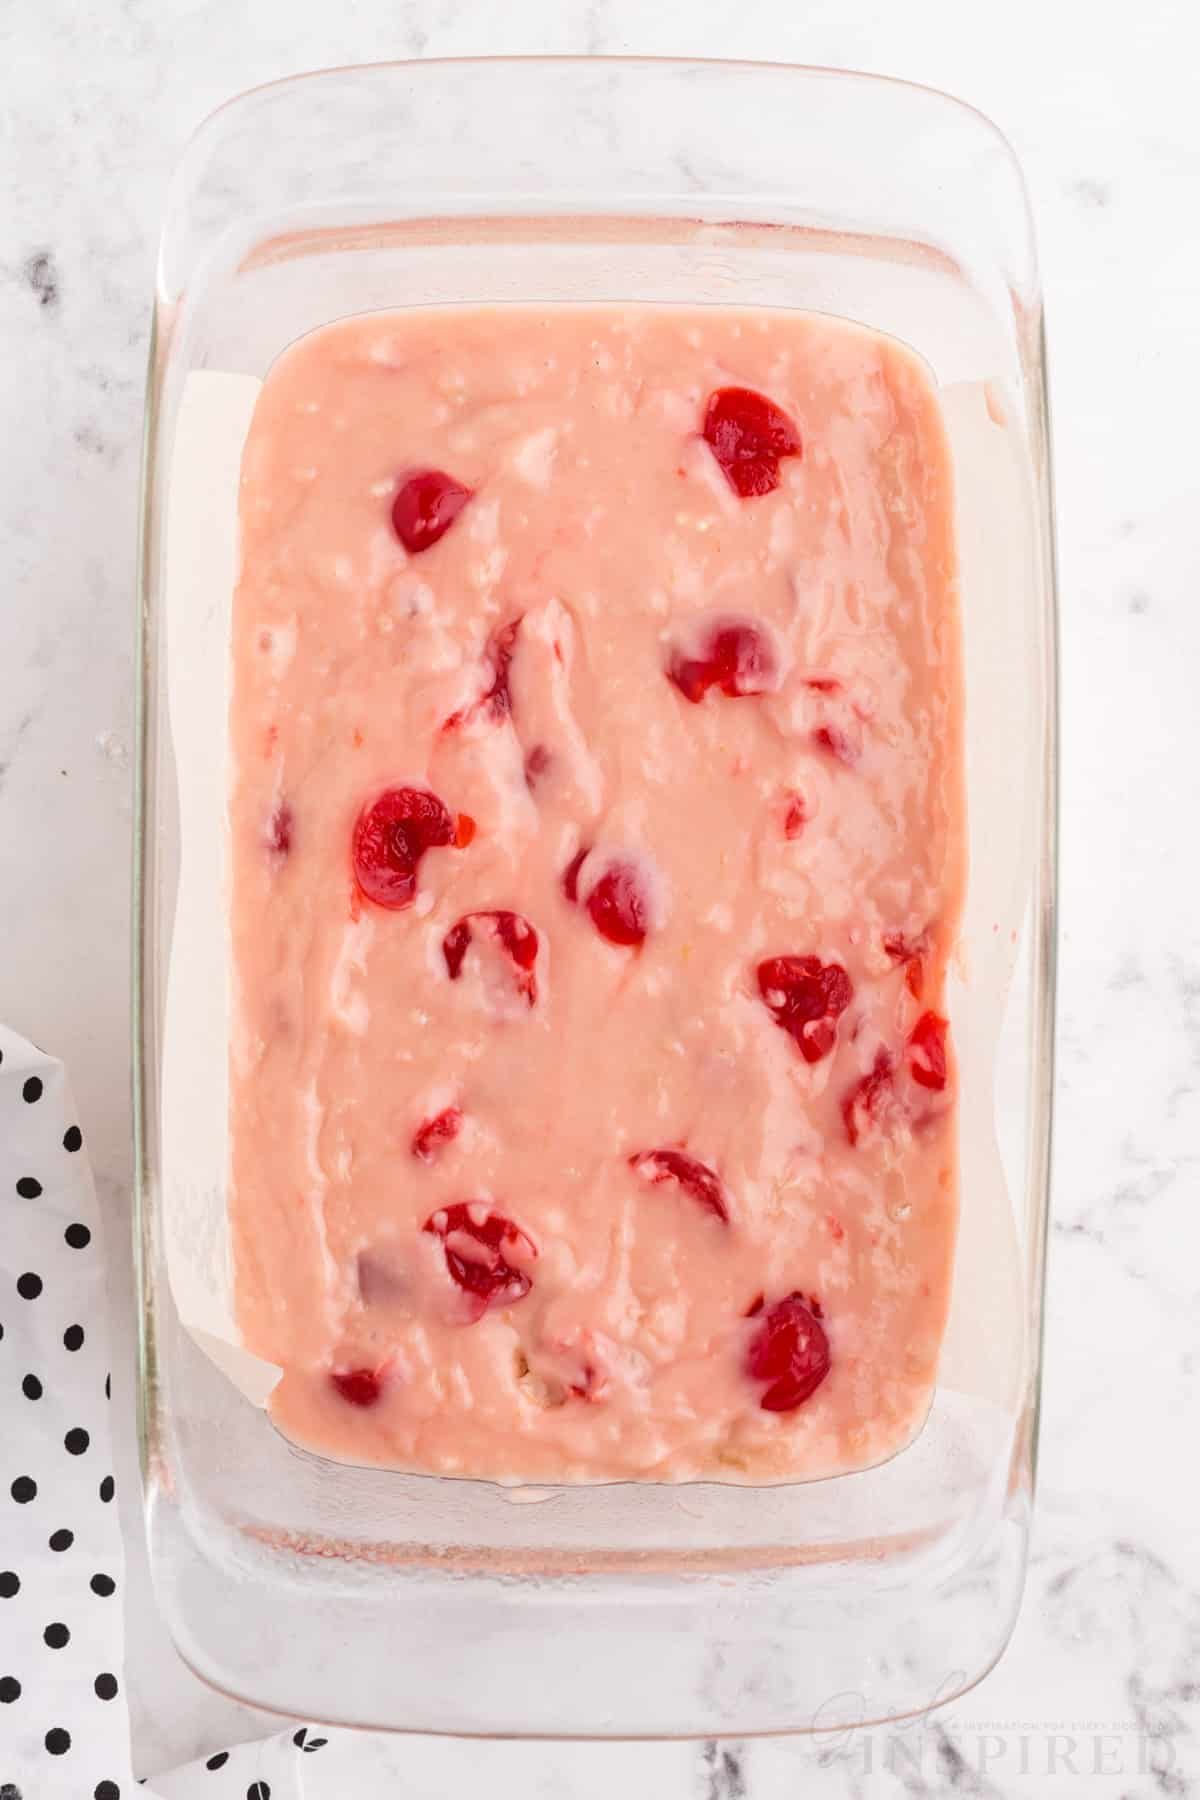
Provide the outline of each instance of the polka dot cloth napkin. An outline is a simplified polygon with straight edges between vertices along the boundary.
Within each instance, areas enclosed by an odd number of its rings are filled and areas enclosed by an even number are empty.
[[[167,1800],[345,1800],[346,1794],[398,1793],[393,1779],[378,1787],[366,1771],[377,1767],[378,1740],[302,1725],[141,1783],[132,1774],[122,1671],[121,1551],[110,1456],[104,1287],[95,1201],[85,1148],[62,1065],[0,1025],[0,1800],[132,1800],[135,1795]]]
[[[61,1066],[0,1027],[0,1452],[0,1798],[29,1800],[119,1800],[129,1753],[120,1679],[122,1561],[110,1470],[103,1282],[90,1174]]]

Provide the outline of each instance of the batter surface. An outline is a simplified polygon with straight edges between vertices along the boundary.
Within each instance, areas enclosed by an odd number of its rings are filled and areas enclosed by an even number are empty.
[[[955,1067],[942,998],[965,882],[960,647],[949,455],[925,365],[896,343],[834,319],[785,312],[566,307],[378,313],[333,325],[293,345],[267,376],[244,454],[233,650],[231,1205],[238,1319],[247,1347],[283,1368],[269,1408],[285,1434],[332,1457],[444,1473],[546,1481],[806,1478],[869,1466],[912,1439],[929,1405],[947,1306],[956,1221]]]

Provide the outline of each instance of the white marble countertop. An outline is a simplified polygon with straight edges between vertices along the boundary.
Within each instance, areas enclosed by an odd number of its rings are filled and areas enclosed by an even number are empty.
[[[1041,240],[1050,330],[1058,479],[1064,678],[1061,1060],[1039,1520],[1024,1612],[1010,1651],[979,1689],[901,1743],[875,1731],[833,1752],[801,1742],[583,1747],[408,1740],[379,1750],[385,1790],[439,1800],[468,1791],[591,1800],[620,1786],[672,1800],[764,1800],[779,1795],[1084,1795],[1097,1800],[1200,1794],[1200,1536],[1195,1476],[1200,1294],[1200,919],[1195,821],[1200,804],[1200,491],[1194,426],[1200,380],[1200,118],[1193,89],[1198,30],[1183,0],[1080,6],[1021,0],[975,12],[955,0],[737,0],[510,0],[350,0],[328,7],[277,0],[17,0],[0,21],[1,123],[9,180],[0,267],[5,442],[0,453],[0,555],[6,594],[0,680],[0,1014],[68,1062],[100,1183],[121,1345],[114,1365],[125,1527],[130,1541],[128,1683],[141,1774],[263,1731],[263,1721],[200,1687],[177,1659],[153,1611],[140,1542],[132,1432],[129,1189],[128,921],[134,574],[142,392],[155,238],[168,170],[191,126],[235,90],[310,66],[391,56],[500,50],[685,51],[857,66],[921,79],[972,99],[1010,134],[1029,176]]]

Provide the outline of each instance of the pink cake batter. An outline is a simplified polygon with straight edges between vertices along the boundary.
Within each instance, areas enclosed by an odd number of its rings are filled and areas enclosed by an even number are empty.
[[[960,647],[949,455],[925,366],[897,343],[828,317],[699,309],[559,307],[377,314],[336,324],[293,345],[266,378],[245,449],[232,659],[232,1207],[237,1314],[247,1347],[283,1368],[269,1408],[287,1436],[334,1457],[425,1471],[549,1482],[615,1479],[775,1481],[854,1470],[888,1457],[919,1431],[930,1401],[948,1301],[957,1208],[955,1072],[942,995],[965,883]]]

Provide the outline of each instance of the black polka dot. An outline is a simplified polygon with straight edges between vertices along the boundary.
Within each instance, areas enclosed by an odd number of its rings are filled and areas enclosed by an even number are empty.
[[[23,1099],[30,1104],[37,1102],[41,1097],[43,1090],[43,1082],[38,1076],[31,1076],[24,1082],[22,1090]]]
[[[0,1677],[0,1703],[11,1704],[19,1698],[21,1693],[21,1684],[14,1676]]]
[[[0,1322],[0,1341],[3,1341],[4,1331],[3,1324]]]
[[[37,1485],[34,1479],[28,1476],[19,1476],[12,1482],[10,1490],[12,1499],[19,1504],[24,1504],[33,1500],[37,1493]]]
[[[111,1596],[115,1590],[115,1583],[111,1577],[102,1573],[97,1573],[91,1578],[90,1585],[92,1591],[97,1595],[103,1597]]]
[[[95,1788],[93,1794],[93,1800],[120,1800],[120,1793],[118,1785],[114,1782],[109,1780],[102,1780]]]
[[[52,1728],[45,1736],[45,1747],[50,1754],[57,1756],[65,1754],[71,1748],[71,1740],[69,1732],[62,1728]]]
[[[205,1766],[208,1771],[216,1771],[223,1767],[228,1760],[228,1752],[223,1751],[215,1754],[207,1760]]]
[[[74,1540],[74,1533],[65,1527],[54,1532],[48,1540],[50,1549],[55,1552],[62,1552],[70,1548]]]
[[[76,1125],[72,1125],[65,1133],[62,1141],[65,1149],[69,1152],[75,1153],[82,1147],[82,1134],[80,1128]]]
[[[0,1598],[8,1599],[14,1597],[20,1590],[20,1579],[14,1571],[0,1571]]]
[[[83,1249],[90,1243],[91,1233],[88,1227],[82,1223],[76,1222],[69,1225],[64,1232],[64,1239],[68,1246],[75,1249]]]
[[[62,1649],[70,1642],[70,1631],[64,1623],[54,1622],[45,1627],[43,1634],[43,1640],[50,1649]]]
[[[19,1277],[16,1284],[19,1295],[23,1298],[29,1300],[35,1299],[42,1293],[43,1285],[41,1277],[34,1272],[26,1271]]]
[[[96,1676],[94,1683],[94,1690],[98,1698],[104,1701],[110,1701],[115,1697],[118,1691],[118,1683],[116,1677],[108,1672],[102,1672]]]
[[[43,1392],[42,1383],[36,1375],[29,1373],[22,1379],[22,1391],[26,1398],[33,1400],[41,1399]]]
[[[113,1477],[109,1474],[101,1482],[98,1490],[100,1499],[105,1504],[111,1502],[114,1496],[115,1486]]]
[[[23,1176],[16,1181],[16,1191],[19,1196],[26,1199],[37,1199],[43,1192],[42,1185],[37,1179],[31,1176]]]
[[[91,1440],[88,1433],[83,1427],[76,1427],[69,1430],[65,1435],[63,1442],[68,1453],[74,1456],[83,1455],[87,1450]]]
[[[80,1325],[74,1324],[67,1328],[63,1337],[64,1346],[68,1351],[75,1352],[81,1347],[84,1341],[84,1331]]]
[[[269,1784],[264,1781],[255,1781],[250,1784],[246,1791],[246,1800],[270,1800],[271,1792]]]

